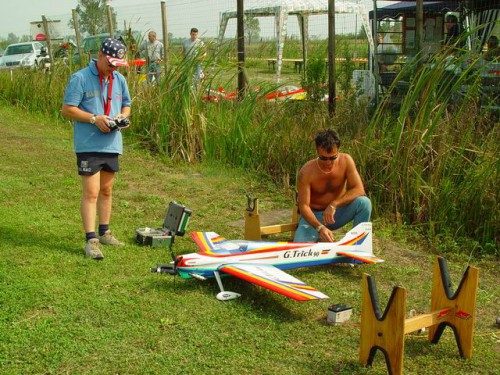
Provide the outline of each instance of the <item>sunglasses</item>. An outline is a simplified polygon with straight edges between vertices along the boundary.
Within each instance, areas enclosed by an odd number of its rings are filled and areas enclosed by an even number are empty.
[[[330,156],[318,155],[319,160],[326,161],[333,161],[337,159],[339,155],[338,152],[336,155]]]

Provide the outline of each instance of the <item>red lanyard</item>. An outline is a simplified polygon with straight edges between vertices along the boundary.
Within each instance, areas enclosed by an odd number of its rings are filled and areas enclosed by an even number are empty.
[[[109,76],[109,80],[107,93],[107,97],[103,99],[104,115],[109,116],[110,111],[111,107],[112,95],[113,77],[113,73],[112,72]],[[99,78],[101,90],[101,95],[102,97],[103,87],[103,78],[101,74],[99,74]],[[96,63],[96,67],[97,69],[97,65]]]

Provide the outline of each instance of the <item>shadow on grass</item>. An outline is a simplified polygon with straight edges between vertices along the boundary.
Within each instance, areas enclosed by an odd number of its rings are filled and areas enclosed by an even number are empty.
[[[210,297],[217,303],[224,304],[238,303],[245,309],[251,309],[260,314],[264,314],[277,322],[292,322],[304,318],[287,307],[282,299],[287,299],[285,297],[262,288],[232,277],[223,277],[224,290],[229,290],[241,294],[241,297],[231,301],[222,302],[216,300],[216,296],[220,291],[215,279],[209,279],[205,281],[200,281],[192,279],[183,279],[177,276],[174,281],[173,276],[167,275],[159,275],[159,278],[149,282],[149,288],[151,289],[168,291],[177,297],[182,296],[186,298],[198,298],[200,293]]]
[[[21,227],[16,228],[0,226],[0,232],[2,235],[0,238],[0,247],[15,248],[40,247],[50,249],[51,251],[64,252],[74,255],[79,255],[80,257],[83,253],[83,239],[82,239],[80,248],[75,244],[67,244],[71,240],[68,236],[67,240],[64,236],[58,237],[50,233],[44,233],[40,231],[35,231],[21,228]],[[64,232],[64,228],[60,229]]]

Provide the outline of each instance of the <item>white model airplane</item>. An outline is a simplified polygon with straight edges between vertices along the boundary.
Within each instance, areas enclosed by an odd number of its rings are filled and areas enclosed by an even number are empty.
[[[358,225],[347,233],[340,241],[331,243],[326,242],[318,243],[278,242],[235,240],[228,240],[213,232],[194,232],[190,234],[202,251],[178,256],[171,265],[160,265],[152,271],[177,274],[184,278],[194,278],[200,280],[204,280],[215,277],[221,290],[217,295],[218,300],[227,300],[239,297],[237,293],[225,291],[222,284],[221,275],[232,275],[289,297],[298,301],[305,301],[328,298],[326,295],[285,272],[283,270],[303,267],[323,265],[334,263],[350,263],[354,260],[371,264],[383,262],[383,260],[373,255],[372,246],[372,222],[366,222]]]

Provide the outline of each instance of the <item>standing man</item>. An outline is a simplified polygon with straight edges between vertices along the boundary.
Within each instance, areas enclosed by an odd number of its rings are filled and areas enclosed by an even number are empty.
[[[81,212],[83,225],[86,235],[85,256],[98,260],[103,259],[100,244],[119,246],[123,244],[117,240],[109,229],[112,203],[112,192],[115,174],[119,169],[118,157],[122,152],[122,133],[118,130],[109,130],[109,120],[113,118],[126,118],[130,116],[131,99],[125,78],[116,69],[121,66],[127,66],[125,45],[118,40],[107,38],[102,43],[97,59],[93,59],[88,66],[75,73],[71,77],[67,86],[62,107],[62,114],[73,121],[74,133],[74,147],[77,158],[78,173],[82,178],[82,189]],[[99,218],[98,237],[95,232],[96,213]]]
[[[326,130],[318,133],[315,139],[316,149],[318,157],[309,161],[300,169],[298,177],[298,201],[299,211],[301,216],[294,240],[296,242],[315,242],[319,240],[323,242],[333,242],[334,238],[331,231],[340,228],[349,222],[354,220],[354,226],[362,222],[370,221],[371,211],[371,202],[366,196],[362,181],[351,156],[345,153],[340,153],[340,140],[338,134],[332,130]]]
[[[190,38],[185,40],[182,45],[183,51],[184,56],[186,60],[196,60],[196,65],[194,79],[196,84],[205,77],[202,71],[201,62],[206,55],[206,51],[204,49],[205,44],[202,40],[198,38],[198,28],[191,28],[190,33]]]
[[[147,71],[147,82],[152,83],[154,78],[155,83],[159,83],[160,78],[162,71],[162,61],[164,53],[164,47],[162,43],[156,39],[157,35],[155,31],[150,31],[148,34],[148,41],[144,41],[139,52],[146,57],[148,73]]]

